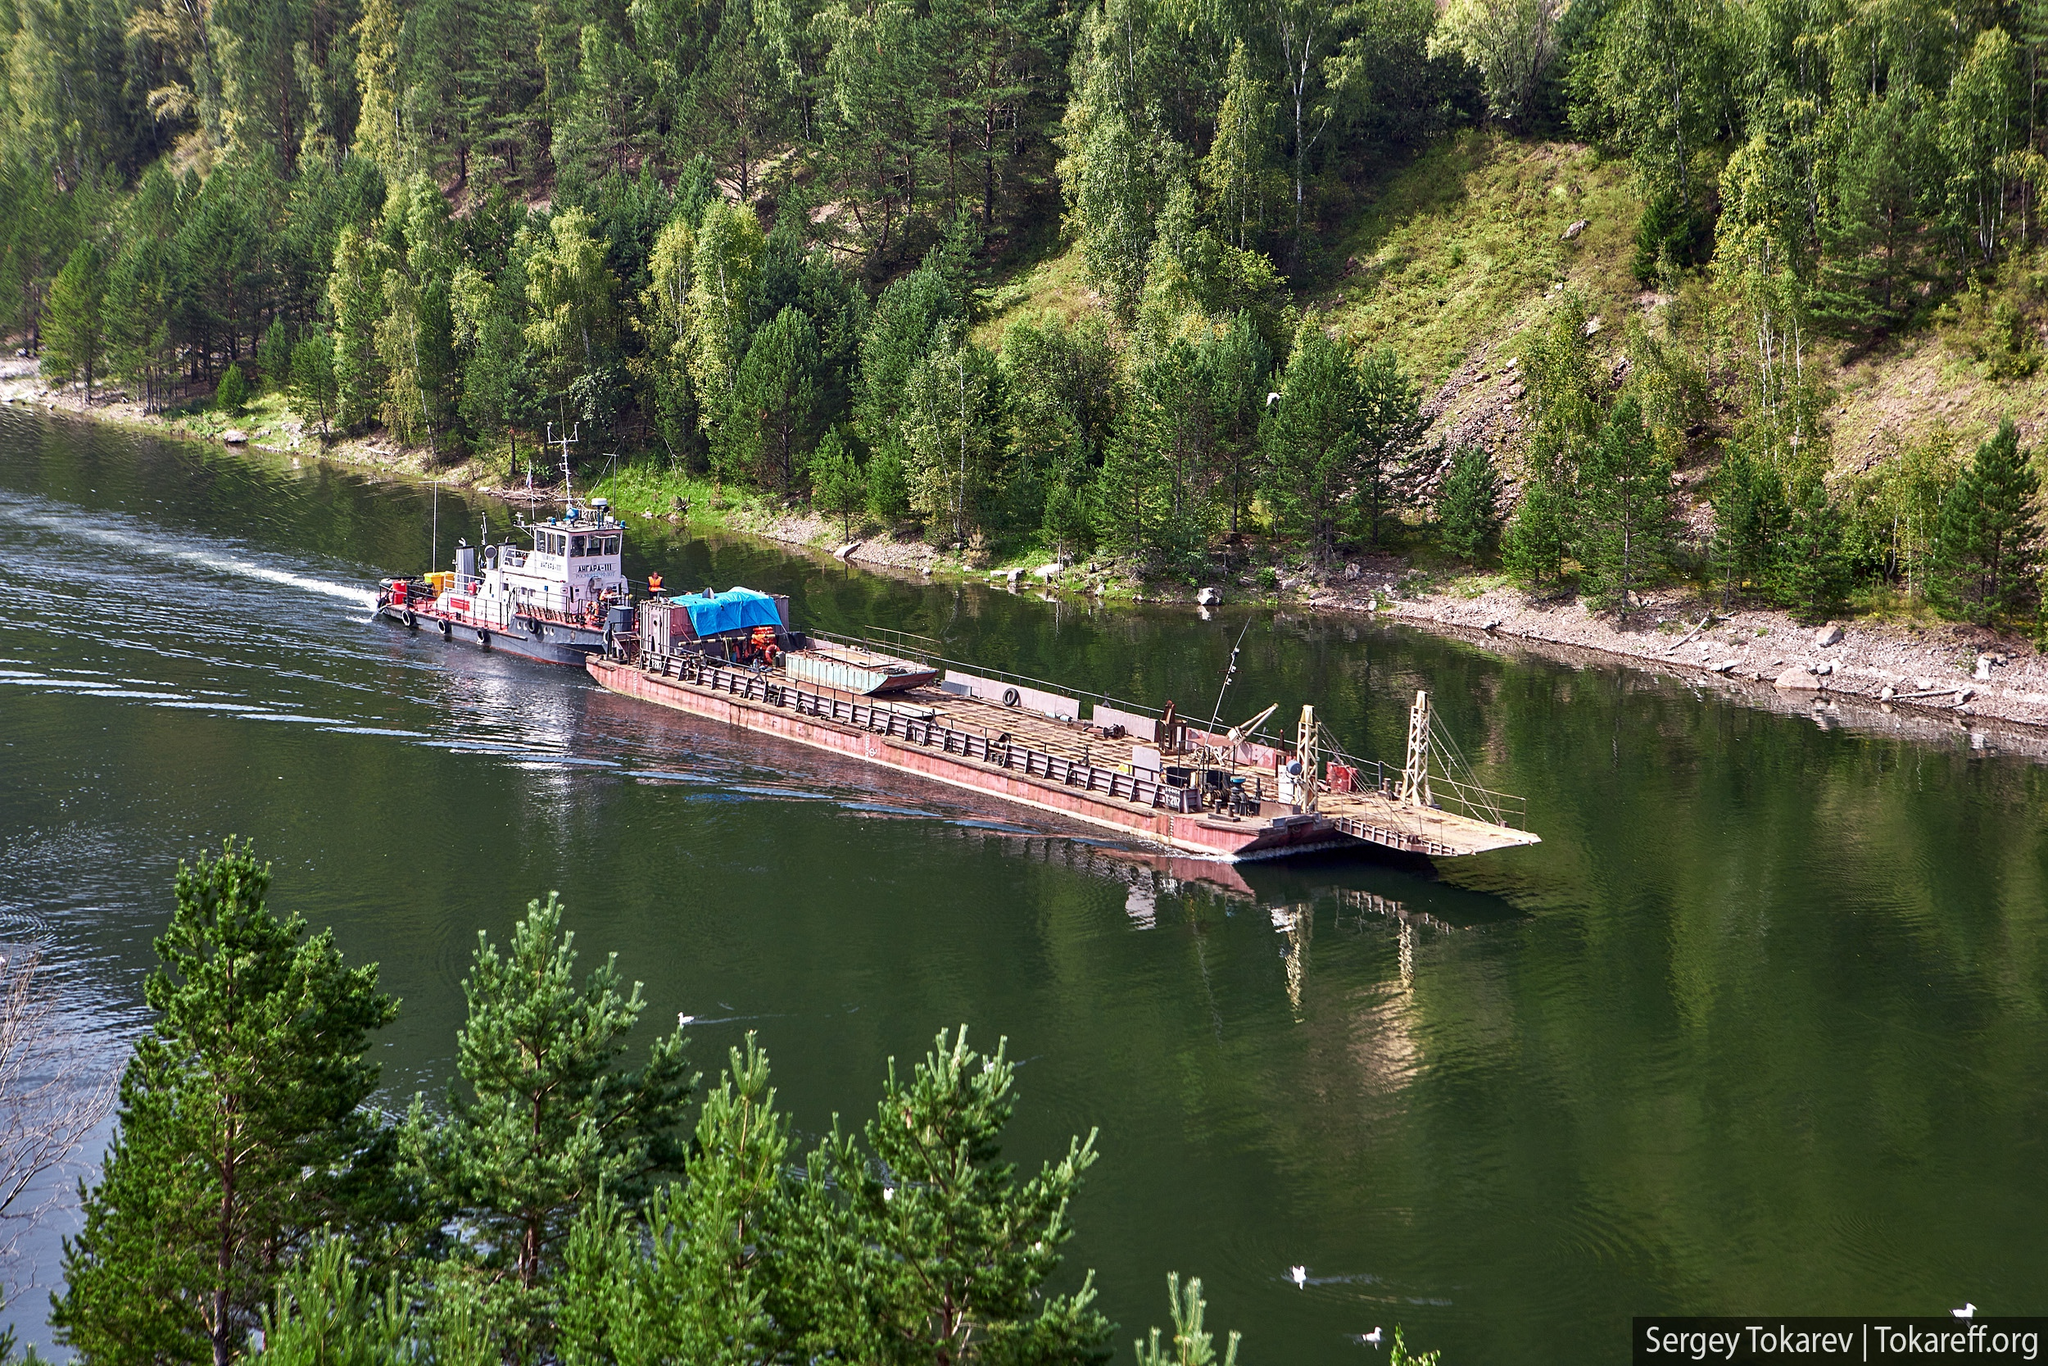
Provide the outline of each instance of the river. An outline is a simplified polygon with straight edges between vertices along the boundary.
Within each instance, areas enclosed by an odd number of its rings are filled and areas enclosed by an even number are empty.
[[[1444,866],[1436,878],[1352,857],[1205,875],[912,780],[878,776],[796,748],[767,750],[596,688],[580,674],[449,646],[368,619],[372,586],[504,511],[425,489],[285,457],[244,456],[0,410],[0,940],[46,944],[71,1026],[116,1043],[145,1019],[140,996],[179,860],[239,832],[275,863],[274,903],[333,929],[350,960],[377,960],[404,1013],[375,1043],[390,1104],[446,1081],[477,931],[502,938],[530,898],[561,890],[580,946],[646,983],[652,1022],[689,1014],[694,1061],[713,1072],[748,1029],[759,1033],[802,1134],[871,1113],[888,1058],[919,1058],[939,1028],[962,1023],[1023,1061],[1008,1153],[1033,1166],[1097,1125],[1103,1154],[1075,1208],[1069,1270],[1093,1267],[1120,1354],[1164,1313],[1169,1268],[1203,1278],[1213,1327],[1242,1330],[1245,1364],[1373,1361],[1357,1335],[1396,1324],[1451,1365],[1619,1360],[1638,1312],[2039,1312],[2048,1271],[2042,1152],[2048,1048],[2048,768],[1961,739],[1930,743],[1761,710],[1632,671],[1514,659],[1398,627],[1261,612],[1250,619],[1228,719],[1311,700],[1351,750],[1398,760],[1417,686],[1488,784],[1523,794],[1542,845]],[[830,630],[879,625],[939,637],[953,656],[1208,714],[1243,613],[1093,609],[973,586],[896,581],[751,544],[671,538],[632,536],[629,574],[790,593],[799,620]],[[47,1232],[20,1255],[46,1287],[57,1272]],[[27,1336],[44,1341],[42,1289],[12,1307]]]

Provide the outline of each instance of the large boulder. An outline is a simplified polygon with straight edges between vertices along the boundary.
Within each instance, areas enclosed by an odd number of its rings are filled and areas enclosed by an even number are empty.
[[[1820,679],[1803,666],[1793,666],[1787,668],[1773,680],[1774,686],[1786,690],[1818,690],[1824,687]]]

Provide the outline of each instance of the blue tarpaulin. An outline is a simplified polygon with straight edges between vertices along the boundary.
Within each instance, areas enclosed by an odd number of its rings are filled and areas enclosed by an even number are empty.
[[[694,631],[701,637],[723,632],[759,626],[780,627],[781,620],[775,600],[770,596],[748,589],[736,587],[721,593],[679,596],[673,601],[687,609]]]

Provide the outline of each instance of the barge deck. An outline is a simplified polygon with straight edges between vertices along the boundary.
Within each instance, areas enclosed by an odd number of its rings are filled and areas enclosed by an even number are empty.
[[[1429,784],[1394,783],[1379,766],[1331,756],[1326,781],[1318,768],[1308,710],[1304,717],[1309,779],[1288,776],[1288,758],[1272,747],[1176,725],[1168,712],[1163,736],[1148,717],[1098,704],[1091,724],[1079,720],[1077,699],[958,671],[947,672],[946,681],[867,697],[800,680],[786,667],[738,667],[700,653],[641,652],[634,658],[592,655],[585,668],[604,688],[710,720],[839,754],[1205,856],[1236,860],[1268,859],[1324,849],[1370,846],[1436,860],[1539,843],[1537,836],[1500,821],[1443,809],[1429,798]],[[1124,724],[1155,727],[1151,739],[1166,741],[1169,756],[1182,752],[1249,759],[1226,769],[1138,768]]]

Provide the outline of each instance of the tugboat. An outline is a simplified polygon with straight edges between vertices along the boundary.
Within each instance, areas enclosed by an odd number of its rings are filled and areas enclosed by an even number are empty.
[[[623,525],[611,512],[607,499],[597,498],[586,507],[571,501],[565,514],[521,527],[533,540],[529,550],[509,541],[475,547],[458,541],[453,570],[381,581],[377,615],[411,630],[438,630],[445,640],[464,642],[545,662],[581,667],[590,655],[604,653],[612,637],[633,631],[634,609],[630,585],[621,572]]]

